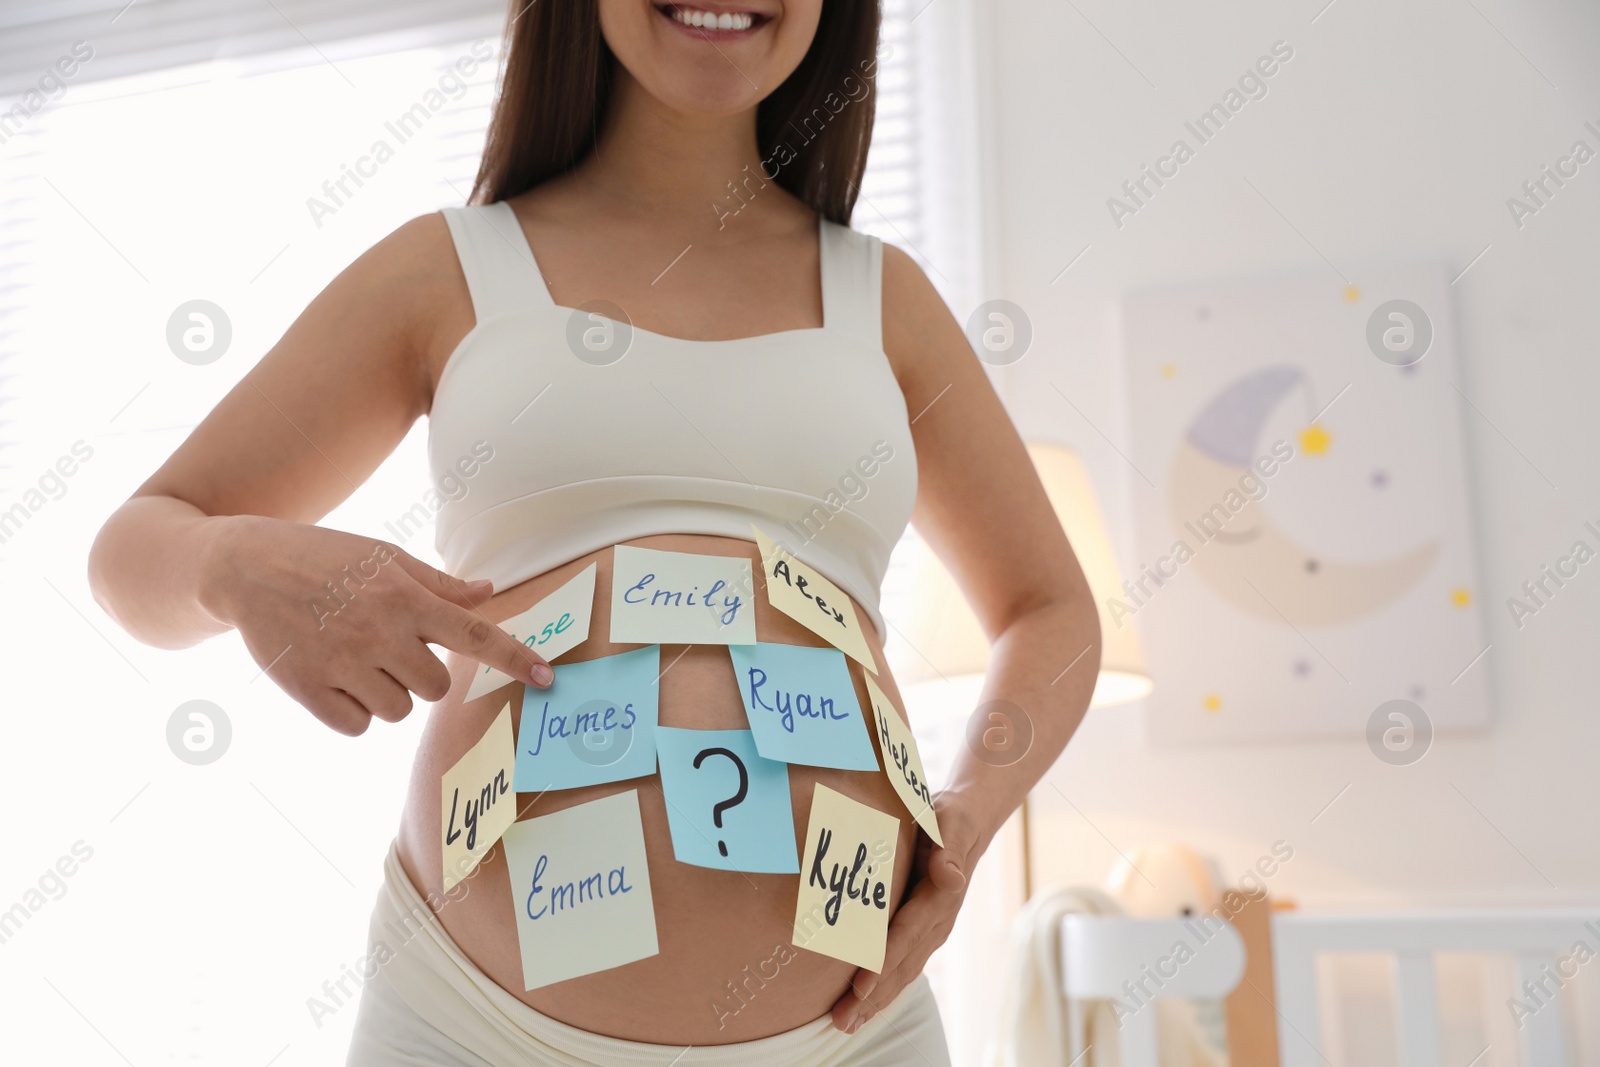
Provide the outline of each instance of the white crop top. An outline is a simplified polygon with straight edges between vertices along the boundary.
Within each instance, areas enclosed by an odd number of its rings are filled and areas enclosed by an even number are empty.
[[[732,340],[694,341],[653,333],[600,313],[555,305],[512,208],[499,203],[443,210],[471,295],[477,322],[450,356],[438,383],[429,420],[428,448],[434,483],[465,486],[436,513],[436,545],[448,572],[469,579],[492,579],[497,592],[603,547],[650,534],[689,533],[752,539],[751,523],[854,596],[885,639],[878,595],[890,554],[909,520],[917,486],[917,468],[904,396],[881,348],[881,242],[824,219],[819,224],[824,325]]]

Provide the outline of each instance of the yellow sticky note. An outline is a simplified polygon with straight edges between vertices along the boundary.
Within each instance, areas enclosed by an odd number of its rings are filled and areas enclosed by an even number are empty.
[[[831,581],[778,545],[757,527],[752,526],[761,555],[769,600],[773,606],[798,621],[874,673],[878,672],[878,665],[866,639],[850,597]]]
[[[446,892],[470,873],[516,819],[516,796],[512,788],[515,753],[510,702],[507,703],[480,740],[451,767],[442,778],[441,830],[443,839],[443,885]]]
[[[502,629],[550,662],[588,639],[598,565],[592,564],[527,610],[501,623]],[[480,663],[464,700],[470,701],[512,682],[512,677]]]
[[[813,794],[792,938],[794,945],[880,973],[884,960],[899,820],[817,783]]]
[[[893,787],[912,816],[935,843],[943,846],[926,774],[914,736],[898,714],[894,705],[877,685],[871,675],[866,675],[865,680],[872,708],[874,726],[883,752],[883,767]]]

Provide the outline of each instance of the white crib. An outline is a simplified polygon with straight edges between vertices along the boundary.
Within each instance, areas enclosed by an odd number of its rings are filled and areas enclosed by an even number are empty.
[[[1076,1001],[1116,998],[1133,1010],[1119,1019],[1119,1038],[1123,1067],[1158,1067],[1156,1013],[1147,1006],[1151,1000],[1173,997],[1222,997],[1236,986],[1244,973],[1245,956],[1242,938],[1226,922],[1197,929],[1193,920],[1161,919],[1135,919],[1124,917],[1072,915],[1063,918],[1062,953],[1063,991],[1068,1001],[1068,1029],[1072,1049],[1084,1046],[1083,1016]],[[1179,942],[1198,946],[1192,959],[1173,964],[1170,950]]]
[[[1441,1067],[1434,956],[1443,952],[1502,953],[1514,959],[1518,997],[1525,981],[1554,988],[1550,976],[1580,942],[1600,952],[1600,910],[1468,911],[1324,915],[1283,912],[1272,917],[1280,1067],[1329,1067],[1322,1043],[1316,960],[1323,953],[1388,953],[1394,958],[1398,996],[1399,1062],[1406,1067]],[[1181,938],[1197,943],[1194,921],[1075,915],[1063,919],[1061,959],[1064,992],[1069,1002],[1125,995],[1128,981],[1156,996],[1225,996],[1241,979],[1244,963],[1242,942],[1230,928],[1210,938],[1197,953],[1155,988],[1149,970]],[[1566,1067],[1565,1024],[1559,996],[1542,997],[1537,1011],[1522,1020],[1519,1035],[1522,1067]],[[1153,1011],[1139,1011],[1122,1020],[1123,1067],[1157,1067]]]

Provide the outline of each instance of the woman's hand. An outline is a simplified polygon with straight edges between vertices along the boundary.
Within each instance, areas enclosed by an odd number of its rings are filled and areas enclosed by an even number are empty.
[[[439,644],[532,685],[545,686],[554,678],[547,663],[476,610],[493,592],[491,582],[464,582],[419,561],[391,543],[317,526],[259,516],[234,516],[205,562],[202,606],[219,621],[238,629],[253,659],[286,692],[330,728],[351,736],[363,734],[373,717],[396,723],[412,711],[412,692],[430,702],[441,699],[450,691],[450,672],[426,643]]]
[[[935,795],[933,804],[944,846],[936,846],[919,827],[907,898],[890,920],[882,974],[860,968],[852,978],[852,990],[844,994],[831,1010],[835,1027],[851,1034],[896,998],[920,974],[930,956],[949,936],[963,901],[971,872],[988,842],[980,831],[980,820],[959,794],[946,791]]]

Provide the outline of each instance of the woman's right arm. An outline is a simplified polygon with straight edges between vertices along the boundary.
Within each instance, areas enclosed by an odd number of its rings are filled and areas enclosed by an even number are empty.
[[[549,684],[531,672],[545,663],[476,610],[493,590],[438,571],[387,542],[314,525],[365,481],[431,404],[432,362],[471,326],[470,302],[444,219],[436,214],[409,221],[356,260],[317,296],[268,354],[229,392],[169,458],[104,524],[89,555],[89,581],[97,602],[136,639],[164,648],[181,648],[236,627],[255,660],[278,685],[336,731],[360,734],[374,716],[395,722],[411,710],[411,693],[435,701],[448,693],[449,673],[427,644],[443,645],[531,684]]]

